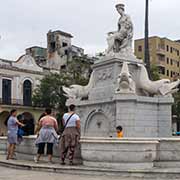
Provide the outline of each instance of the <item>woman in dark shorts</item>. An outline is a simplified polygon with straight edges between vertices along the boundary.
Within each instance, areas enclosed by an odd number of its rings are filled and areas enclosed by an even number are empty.
[[[39,120],[39,125],[40,129],[39,134],[37,138],[35,143],[38,147],[38,150],[37,155],[34,159],[35,162],[38,163],[40,159],[40,157],[44,154],[44,150],[46,143],[47,145],[47,150],[48,160],[51,164],[52,162],[53,148],[53,144],[57,143],[58,136],[56,132],[58,130],[58,126],[57,121],[54,117],[51,116],[51,112],[52,112],[50,108],[47,108],[45,111],[46,115]]]

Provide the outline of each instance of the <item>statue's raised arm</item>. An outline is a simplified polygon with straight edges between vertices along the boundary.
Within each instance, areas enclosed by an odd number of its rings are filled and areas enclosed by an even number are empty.
[[[120,17],[118,21],[118,30],[113,32],[109,32],[108,35],[107,40],[108,44],[108,48],[106,51],[107,56],[109,54],[111,55],[115,53],[121,53],[121,54],[125,52],[128,53],[132,53],[132,48],[133,30],[133,24],[130,17],[126,14],[125,13],[124,4],[117,4],[116,7],[116,9],[120,15]]]

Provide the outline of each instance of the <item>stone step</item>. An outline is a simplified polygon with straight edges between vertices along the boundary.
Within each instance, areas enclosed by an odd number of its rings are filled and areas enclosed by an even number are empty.
[[[59,164],[49,164],[44,162],[36,164],[32,161],[14,160],[5,160],[5,156],[4,155],[0,155],[0,165],[5,167],[9,167],[11,168],[29,170],[47,172],[64,173],[68,174],[87,175],[93,175],[99,176],[103,175],[112,176],[124,177],[133,178],[131,177],[142,179],[147,178],[154,179],[158,178],[158,179],[162,178],[163,179],[171,179],[180,178],[180,168],[155,168],[144,170],[139,170],[135,168],[134,170],[117,170],[108,168],[88,167],[81,165],[70,166],[68,165],[63,166]]]

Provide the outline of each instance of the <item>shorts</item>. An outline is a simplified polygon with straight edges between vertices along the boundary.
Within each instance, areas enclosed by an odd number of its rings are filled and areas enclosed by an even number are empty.
[[[53,153],[53,143],[47,143],[47,150],[46,154],[48,155],[52,155]],[[44,150],[45,146],[46,143],[39,143],[38,146],[38,152],[36,153],[40,154],[44,154]]]

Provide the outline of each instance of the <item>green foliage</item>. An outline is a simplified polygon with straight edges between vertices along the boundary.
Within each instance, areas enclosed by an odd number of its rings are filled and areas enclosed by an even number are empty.
[[[85,84],[87,84],[89,80],[89,76],[91,71],[91,64],[93,64],[89,61],[88,60],[86,56],[85,57],[81,57],[75,56],[77,57],[74,57],[72,61],[68,62],[68,66],[67,69],[68,73],[71,77],[72,79],[71,84],[87,85]]]
[[[70,77],[68,77],[66,73],[64,73],[56,74],[58,73],[52,74],[53,73],[46,75],[41,81],[40,85],[36,88],[33,94],[33,105],[35,106],[44,107],[48,107],[55,108],[61,111],[64,111],[65,107],[64,107],[66,99],[67,98],[63,95],[62,86],[64,85],[68,87],[71,81]]]
[[[33,100],[33,104],[34,106],[43,107],[50,107],[56,109],[59,113],[58,117],[61,117],[63,113],[67,110],[66,105],[65,107],[66,97],[62,94],[64,94],[62,87],[63,86],[69,87],[67,86],[74,84],[85,85],[89,82],[89,77],[84,76],[89,73],[86,72],[90,72],[90,62],[83,60],[83,58],[76,57],[76,58],[69,62],[66,70],[60,72],[59,74],[55,73],[51,73],[47,75],[40,81],[40,85],[34,90],[32,100]]]
[[[151,70],[151,77],[153,81],[158,80],[160,79],[159,70],[157,66],[153,64],[151,66],[150,72]]]

